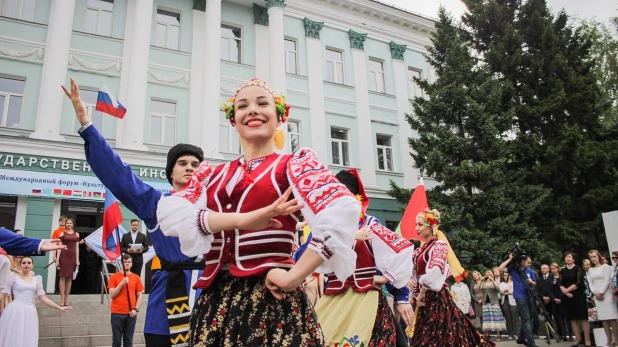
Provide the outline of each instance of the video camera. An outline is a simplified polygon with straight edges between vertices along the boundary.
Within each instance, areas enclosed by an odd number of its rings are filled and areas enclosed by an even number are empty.
[[[510,249],[509,248],[508,254],[512,254],[514,256],[509,264],[509,266],[510,266],[516,270],[519,270],[521,267],[521,261],[525,259],[527,256],[526,251],[520,247],[518,243],[514,243],[516,244]]]

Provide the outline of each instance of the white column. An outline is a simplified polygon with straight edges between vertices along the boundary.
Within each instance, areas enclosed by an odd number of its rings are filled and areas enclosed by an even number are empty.
[[[615,211],[604,213],[602,215],[607,242],[610,251],[618,250],[618,210]],[[613,263],[616,264],[615,260]]]
[[[270,78],[267,82],[276,94],[286,94],[286,76],[285,65],[284,42],[283,8],[286,4],[283,0],[271,0],[267,1],[269,20],[269,52],[273,52],[269,56],[269,74]],[[286,140],[282,153],[289,153],[290,147],[286,123],[279,127],[284,131]]]
[[[328,133],[326,128],[325,113],[323,78],[322,55],[322,45],[320,39],[306,37],[307,49],[308,77],[309,93],[311,137],[311,147],[316,153],[322,163],[328,163],[327,148],[328,142],[324,140],[325,136],[324,134]]]
[[[374,158],[374,146],[375,140],[373,136],[369,109],[366,58],[364,51],[357,49],[352,49],[353,66],[354,74],[356,102],[356,110],[358,122],[360,157],[360,170],[361,177],[365,186],[376,187],[377,183],[376,172]]]
[[[133,26],[135,14],[135,1],[127,1],[127,10],[125,24],[126,31],[125,29],[124,35],[122,65],[119,90],[118,99],[124,102],[128,100],[129,80],[130,63],[132,50],[133,38]],[[119,147],[123,139],[124,125],[124,121],[120,120],[116,120],[116,147]]]
[[[269,27],[264,25],[254,24],[255,38],[255,51],[256,77],[261,79],[265,81],[268,81],[270,77],[270,50],[263,49],[265,47],[269,47]]]
[[[127,100],[122,100],[127,109],[127,113],[121,122],[124,122],[123,127],[122,136],[116,147],[137,150],[148,150],[143,144],[145,122],[147,81],[151,32],[151,25],[153,13],[153,0],[135,0],[133,17],[133,26],[124,31],[132,29],[133,33],[129,62]]]
[[[221,87],[220,74],[221,69],[220,54],[221,16],[221,0],[208,0],[206,3],[204,42],[205,46],[205,52],[203,62],[203,76],[202,80],[203,84],[202,112],[201,135],[201,146],[206,157],[213,158],[223,158],[219,152],[219,104],[221,96],[220,85]]]
[[[398,115],[399,142],[401,157],[401,169],[404,174],[404,178],[403,187],[408,188],[412,188],[416,187],[418,179],[417,175],[417,171],[414,167],[413,159],[409,154],[411,150],[408,143],[408,138],[412,138],[413,134],[411,129],[404,115],[412,113],[412,108],[409,101],[408,86],[408,68],[403,60],[393,59],[396,95]]]
[[[59,227],[59,220],[61,213],[61,207],[62,199],[54,199],[54,202],[52,216],[52,225],[50,231],[51,236],[51,232]],[[55,266],[49,266],[47,270],[48,274],[47,275],[47,282],[45,286],[48,293],[54,293],[55,288],[56,268]],[[53,252],[48,252],[48,263],[51,263],[53,260]]]
[[[59,87],[65,84],[66,80],[68,62],[75,5],[75,0],[52,0],[49,19],[40,91],[35,130],[29,137],[33,138],[60,141],[65,140],[60,134],[62,107],[65,96],[58,92]]]
[[[25,232],[25,227],[27,208],[28,197],[26,196],[19,196],[17,201],[15,218],[15,222],[13,228],[13,229],[17,229],[21,230]]]
[[[193,9],[193,28],[192,43],[191,66],[190,96],[189,113],[189,143],[200,147],[200,132],[202,125],[202,114],[203,80],[201,77],[204,76],[204,60],[205,48],[202,33],[206,31],[206,12]]]

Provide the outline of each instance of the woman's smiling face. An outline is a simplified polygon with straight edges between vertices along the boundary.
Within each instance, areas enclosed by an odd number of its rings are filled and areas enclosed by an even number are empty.
[[[264,88],[257,86],[251,86],[242,89],[236,96],[234,106],[234,115],[237,130],[240,136],[247,142],[271,140],[277,128],[280,124],[275,106],[274,97]]]

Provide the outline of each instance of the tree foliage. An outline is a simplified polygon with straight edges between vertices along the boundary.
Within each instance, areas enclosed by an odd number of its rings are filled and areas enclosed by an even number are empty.
[[[428,97],[414,99],[414,114],[406,119],[419,136],[409,140],[416,166],[441,183],[427,195],[431,206],[443,210],[443,229],[450,231],[453,247],[470,264],[496,265],[503,253],[516,239],[539,261],[557,260],[561,251],[572,250],[582,253],[593,247],[606,248],[600,213],[618,209],[618,138],[615,125],[604,121],[611,110],[611,101],[601,87],[592,37],[584,28],[571,26],[566,13],[551,14],[543,0],[463,0],[469,9],[458,26],[442,8],[427,58],[436,75],[436,81],[416,80]],[[390,194],[405,205],[410,192],[392,184]]]

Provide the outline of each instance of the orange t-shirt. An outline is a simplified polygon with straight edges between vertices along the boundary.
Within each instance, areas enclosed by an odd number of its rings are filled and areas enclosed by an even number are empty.
[[[66,229],[62,227],[60,227],[58,228],[52,232],[51,238],[54,239],[59,239],[60,234],[66,231]]]
[[[124,286],[116,297],[112,299],[111,306],[111,313],[118,314],[128,314],[130,310],[127,298],[127,293],[126,286]],[[128,273],[129,280],[128,284],[131,304],[135,308],[136,300],[136,294],[144,290],[140,277],[132,273]],[[116,272],[109,278],[108,289],[110,290],[118,286],[124,276],[122,272]]]

